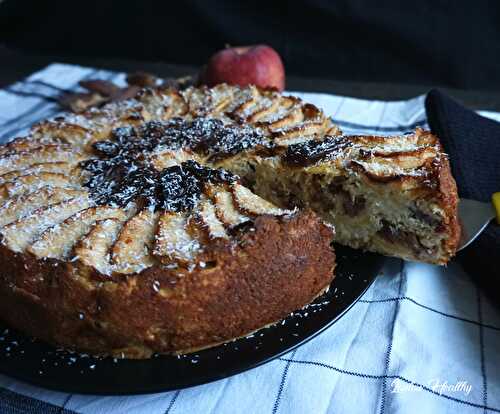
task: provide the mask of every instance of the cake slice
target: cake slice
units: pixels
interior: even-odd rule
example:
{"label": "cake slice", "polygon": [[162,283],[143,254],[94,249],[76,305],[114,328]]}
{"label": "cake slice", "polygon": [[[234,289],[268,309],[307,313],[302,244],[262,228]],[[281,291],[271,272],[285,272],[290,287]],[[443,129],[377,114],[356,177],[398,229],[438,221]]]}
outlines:
{"label": "cake slice", "polygon": [[255,192],[262,197],[282,207],[298,206],[310,208],[335,227],[337,243],[406,259],[445,265],[455,253],[460,233],[457,217],[457,196],[456,185],[451,175],[447,156],[443,152],[437,137],[418,128],[415,134],[389,137],[377,136],[331,136],[321,140],[313,140],[289,146],[282,154],[261,161],[256,168]]}

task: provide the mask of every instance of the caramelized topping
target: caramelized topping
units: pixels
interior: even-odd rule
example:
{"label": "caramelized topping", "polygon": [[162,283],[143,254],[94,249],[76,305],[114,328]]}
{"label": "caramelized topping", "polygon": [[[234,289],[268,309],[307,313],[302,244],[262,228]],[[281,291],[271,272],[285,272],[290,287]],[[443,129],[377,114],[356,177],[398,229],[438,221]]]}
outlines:
{"label": "caramelized topping", "polygon": [[133,158],[134,153],[126,154],[120,154],[114,157],[105,159],[92,159],[82,163],[82,168],[90,173],[90,178],[83,184],[90,189],[92,197],[96,203],[124,207],[131,202],[135,202],[145,207],[177,212],[192,210],[197,204],[206,184],[224,184],[236,181],[237,177],[226,171],[205,167],[192,160],[158,171],[151,166],[141,157]]}
{"label": "caramelized topping", "polygon": [[339,155],[342,155],[345,150],[353,145],[352,141],[343,136],[326,137],[323,141],[311,140],[289,146],[283,157],[284,163],[290,166],[302,167],[309,166],[321,161],[332,159]]}
{"label": "caramelized topping", "polygon": [[188,148],[213,160],[222,158],[256,146],[268,148],[272,145],[259,131],[251,128],[224,125],[221,120],[200,118],[193,121],[187,121],[180,118],[175,118],[168,121],[153,121],[136,128],[132,127],[123,127],[112,130],[111,139],[94,143],[93,147],[98,157],[81,163],[83,170],[87,172],[89,179],[83,184],[89,188],[96,203],[124,206],[133,201],[138,202],[144,206],[164,209],[170,211],[185,211],[193,209],[197,203],[206,183],[220,184],[236,181],[236,177],[227,172],[204,167],[191,160],[158,172],[149,161],[156,151],[167,149],[175,150]]}
{"label": "caramelized topping", "polygon": [[160,147],[173,150],[189,148],[202,155],[208,156],[209,162],[227,157],[257,146],[268,147],[272,146],[271,141],[254,128],[232,125],[224,125],[222,121],[217,119],[198,118],[193,121],[189,121],[179,118],[174,118],[167,121],[151,121],[138,128],[128,127],[116,128],[111,135],[111,140],[98,142],[93,147],[100,153],[107,156],[115,156],[121,153],[125,154],[151,151]]}
{"label": "caramelized topping", "polygon": [[202,166],[195,161],[189,160],[180,165],[171,167],[164,170],[160,173],[160,190],[161,208],[168,211],[188,211],[193,209],[197,204],[206,184],[221,184],[230,183],[236,181],[237,177],[227,171],[220,169],[213,169]]}
{"label": "caramelized topping", "polygon": [[192,148],[194,151],[208,156],[210,161],[215,161],[258,146],[265,148],[272,147],[272,143],[260,132],[256,129],[243,126],[232,126],[224,125],[221,120],[200,118],[194,121],[188,128],[184,128],[181,133],[189,138],[188,146]]}

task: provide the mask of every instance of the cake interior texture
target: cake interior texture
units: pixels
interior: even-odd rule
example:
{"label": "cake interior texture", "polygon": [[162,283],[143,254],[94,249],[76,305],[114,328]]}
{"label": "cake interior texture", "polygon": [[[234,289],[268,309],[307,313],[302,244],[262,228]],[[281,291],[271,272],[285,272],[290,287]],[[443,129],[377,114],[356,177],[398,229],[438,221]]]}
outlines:
{"label": "cake interior texture", "polygon": [[256,193],[280,206],[310,208],[335,227],[336,233],[335,239],[338,243],[401,258],[444,265],[454,255],[460,232],[456,215],[457,201],[455,183],[449,172],[448,160],[443,153],[435,136],[418,129],[414,134],[394,137],[356,136],[330,138],[321,142],[309,142],[290,146],[282,156],[268,158],[256,166],[255,185]]}

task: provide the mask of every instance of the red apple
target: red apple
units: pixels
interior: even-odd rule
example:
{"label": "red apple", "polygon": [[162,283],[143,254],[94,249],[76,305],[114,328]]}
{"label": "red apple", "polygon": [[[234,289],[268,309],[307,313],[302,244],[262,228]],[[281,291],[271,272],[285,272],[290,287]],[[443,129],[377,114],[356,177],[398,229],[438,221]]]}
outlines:
{"label": "red apple", "polygon": [[244,86],[251,84],[261,87],[268,88],[275,88],[282,92],[285,85],[285,73],[283,64],[279,55],[274,49],[269,46],[263,45],[254,45],[256,46],[234,47],[229,47],[216,53],[210,58],[206,67],[200,77],[201,82],[211,86],[221,83]]}

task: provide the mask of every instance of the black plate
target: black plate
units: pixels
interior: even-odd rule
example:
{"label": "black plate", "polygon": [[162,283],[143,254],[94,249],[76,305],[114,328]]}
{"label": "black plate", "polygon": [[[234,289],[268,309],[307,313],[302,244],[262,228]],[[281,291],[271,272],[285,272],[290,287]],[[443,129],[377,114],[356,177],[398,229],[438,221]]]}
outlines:
{"label": "black plate", "polygon": [[158,356],[148,360],[118,360],[110,358],[95,358],[58,349],[36,340],[30,339],[0,324],[0,372],[18,379],[47,388],[74,393],[104,394],[108,395],[148,393],[179,389],[218,380],[250,369],[269,361],[308,341],[338,320],[359,298],[373,282],[385,259],[377,254],[364,253],[340,246],[335,246],[337,258],[337,275],[328,292],[319,297],[305,309],[295,312],[280,323],[263,329],[248,337],[192,354],[181,356]]}

